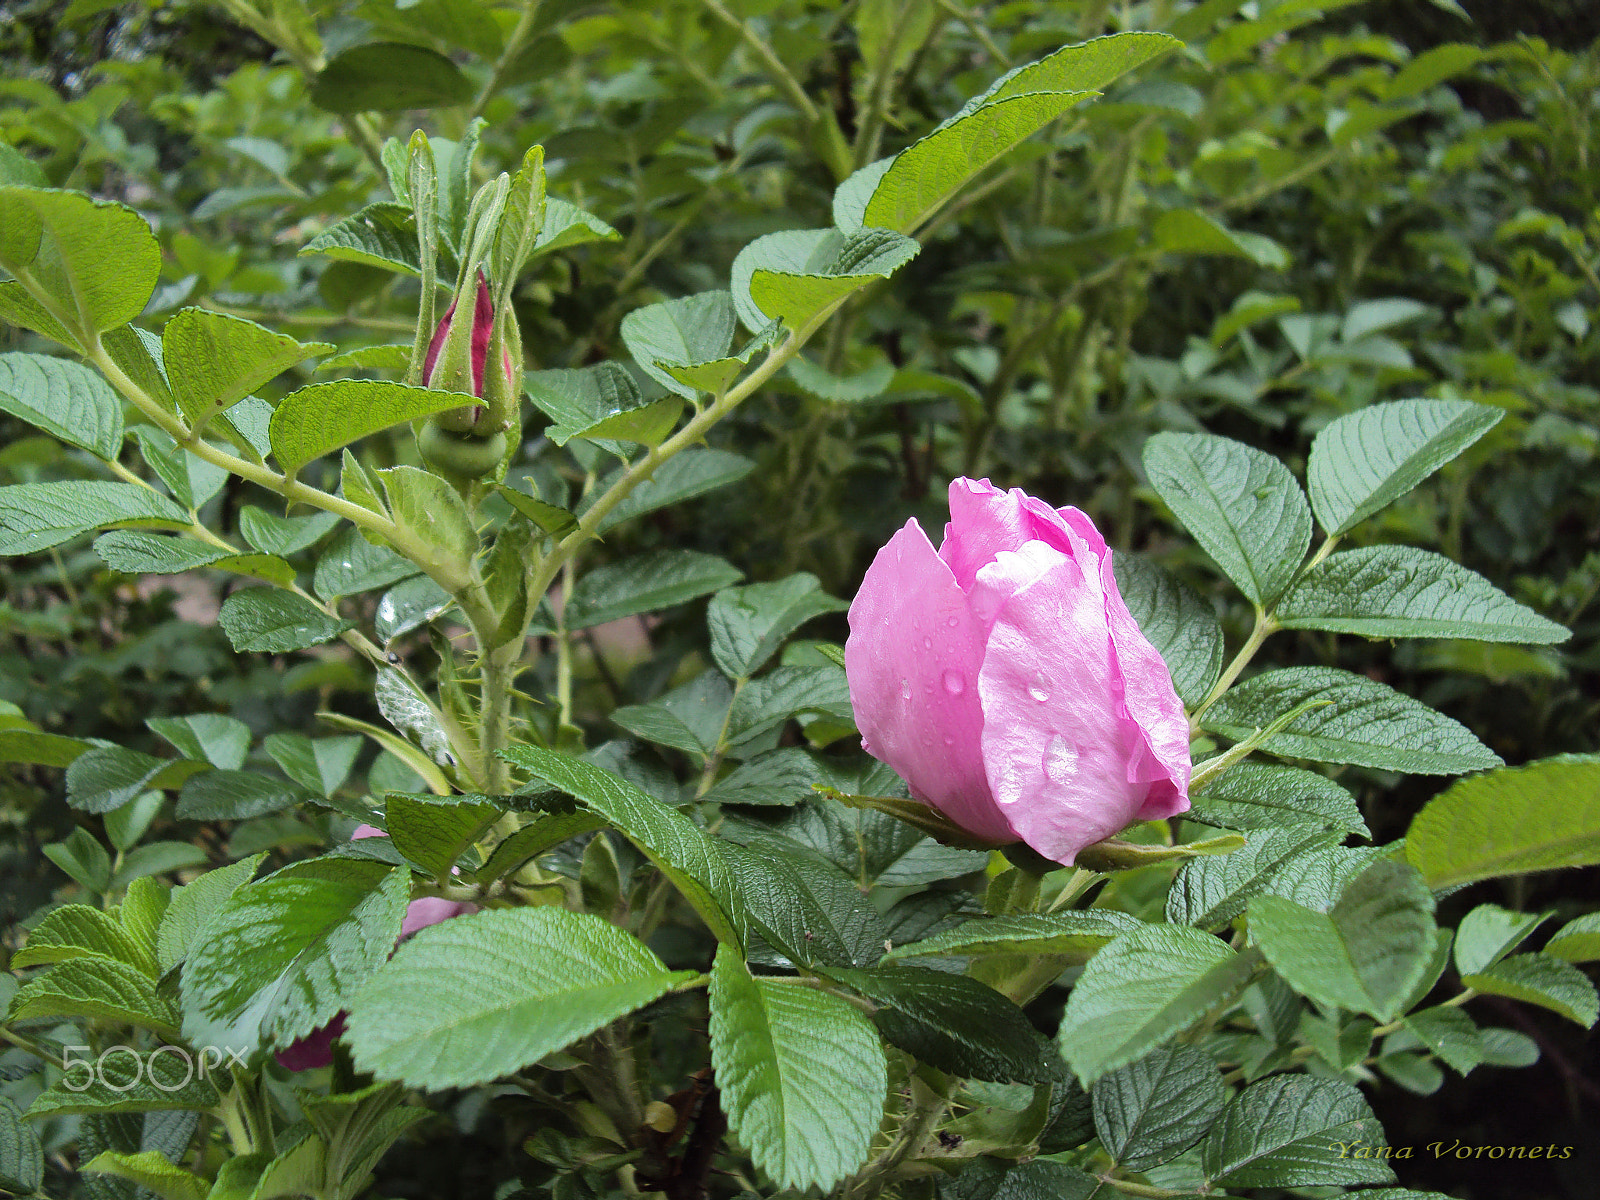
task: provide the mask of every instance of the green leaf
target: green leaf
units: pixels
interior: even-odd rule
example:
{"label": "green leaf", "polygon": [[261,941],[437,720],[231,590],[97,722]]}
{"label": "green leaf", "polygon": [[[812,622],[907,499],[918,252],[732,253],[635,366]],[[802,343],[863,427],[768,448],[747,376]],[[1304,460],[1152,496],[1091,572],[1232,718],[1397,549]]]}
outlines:
{"label": "green leaf", "polygon": [[750,1153],[755,1164],[781,1188],[830,1187],[863,1163],[880,1122],[887,1091],[887,1069],[877,1034],[864,1015],[837,996],[751,976],[735,949],[725,944],[718,949],[710,985],[712,1063],[733,1133]]}
{"label": "green leaf", "polygon": [[185,783],[177,803],[176,815],[179,819],[208,821],[252,819],[291,807],[308,798],[297,786],[285,780],[258,772],[235,770],[216,770],[198,776]]}
{"label": "green leaf", "polygon": [[920,252],[916,240],[883,228],[862,228],[849,235],[830,229],[780,231],[758,238],[739,252],[732,266],[732,291],[736,312],[751,332],[761,331],[773,320],[780,320],[790,331],[798,331],[861,287],[890,275]]}
{"label": "green leaf", "polygon": [[1166,916],[1168,922],[1215,930],[1229,923],[1244,910],[1251,897],[1264,890],[1270,879],[1285,862],[1306,851],[1326,848],[1342,840],[1342,833],[1328,833],[1319,826],[1302,826],[1253,832],[1246,846],[1227,855],[1189,859],[1179,869],[1167,897]]}
{"label": "green leaf", "polygon": [[263,743],[264,748],[286,775],[312,792],[331,798],[348,776],[363,743],[359,736],[347,736],[312,739],[300,734],[276,733],[268,736]]}
{"label": "green leaf", "polygon": [[[602,519],[597,528],[597,533],[603,534],[617,525],[645,513],[695,497],[738,481],[755,469],[753,460],[726,451],[708,447],[691,447],[672,457],[656,469],[652,477],[637,487]],[[619,478],[624,467],[602,481],[592,492],[600,496]]]}
{"label": "green leaf", "polygon": [[725,589],[715,595],[708,606],[707,621],[710,632],[712,654],[719,667],[732,678],[748,678],[761,668],[797,628],[818,615],[845,610],[849,605],[821,591],[818,579],[809,573],[800,573],[775,582]]}
{"label": "green leaf", "polygon": [[1395,1176],[1383,1160],[1350,1156],[1341,1151],[1340,1143],[1385,1144],[1383,1131],[1356,1087],[1342,1080],[1295,1075],[1279,1075],[1254,1084],[1235,1096],[1203,1144],[1202,1159],[1208,1182],[1233,1188],[1317,1186],[1393,1182]]}
{"label": "green leaf", "polygon": [[1136,1060],[1231,1000],[1242,990],[1260,960],[1259,952],[1234,953],[1224,941],[1191,927],[1151,925],[1121,935],[1093,956],[1070,994],[1057,1038],[1060,1049],[1085,1087],[1105,1073]]}
{"label": "green leaf", "polygon": [[336,354],[320,362],[314,370],[321,372],[345,371],[356,369],[376,369],[403,371],[409,367],[413,347],[408,342],[363,346]]}
{"label": "green leaf", "polygon": [[1209,214],[1193,209],[1175,209],[1160,213],[1155,220],[1152,232],[1155,249],[1169,253],[1241,257],[1269,270],[1284,270],[1291,264],[1290,256],[1280,243],[1266,236],[1230,229]]}
{"label": "green leaf", "polygon": [[1454,887],[1482,879],[1600,862],[1600,755],[1562,755],[1461,780],[1428,802],[1407,831],[1405,855],[1433,889]]}
{"label": "green leaf", "polygon": [[662,302],[629,312],[621,321],[620,332],[627,349],[642,370],[672,392],[693,401],[701,390],[682,382],[665,368],[701,365],[723,358],[731,349],[736,322],[731,293],[724,291],[710,291]]}
{"label": "green leaf", "polygon": [[1501,760],[1458,722],[1387,686],[1350,672],[1324,667],[1298,667],[1264,672],[1229,690],[1202,718],[1203,728],[1240,742],[1281,715],[1307,702],[1322,700],[1329,703],[1305,712],[1261,743],[1261,749],[1272,754],[1332,763],[1347,763],[1414,774],[1453,774],[1500,765]]}
{"label": "green leaf", "polygon": [[1061,1078],[1066,1072],[1055,1049],[1011,1000],[975,978],[916,966],[894,966],[870,970],[823,969],[823,973],[880,1005],[872,1017],[885,1039],[939,1070],[962,1077],[1001,1082],[1047,1083]]}
{"label": "green leaf", "polygon": [[245,505],[240,514],[240,531],[251,546],[265,553],[281,556],[288,556],[313,545],[341,522],[335,513],[320,512],[302,517],[278,517],[254,505]]}
{"label": "green leaf", "polygon": [[605,361],[586,368],[527,372],[525,377],[528,394],[535,405],[555,422],[545,433],[558,446],[576,437],[629,441],[655,445],[672,429],[683,406],[678,397],[646,402],[632,376],[617,362]]}
{"label": "green leaf", "polygon": [[40,553],[91,530],[104,527],[131,527],[181,529],[191,525],[187,515],[171,499],[145,487],[120,482],[75,480],[0,486],[0,557]]}
{"label": "green leaf", "polygon": [[318,596],[326,601],[379,589],[421,572],[417,565],[386,547],[371,544],[355,526],[345,526],[319,558],[313,576],[313,586]]}
{"label": "green leaf", "polygon": [[1208,784],[1184,818],[1223,828],[1251,830],[1310,824],[1371,836],[1353,796],[1338,783],[1312,771],[1283,765],[1248,762],[1238,763]]}
{"label": "green leaf", "polygon": [[63,841],[42,846],[41,851],[47,858],[79,884],[94,893],[104,893],[109,885],[111,874],[111,858],[99,841],[84,829],[75,827]]}
{"label": "green leaf", "polygon": [[565,607],[565,622],[568,630],[580,630],[644,612],[654,612],[706,595],[738,581],[743,574],[720,557],[691,550],[661,550],[635,556],[592,570],[579,579]]}
{"label": "green leaf", "polygon": [[331,617],[303,596],[272,588],[262,587],[242,590],[229,596],[221,608],[218,619],[236,651],[282,653],[323,643],[354,627],[355,622]]}
{"label": "green leaf", "polygon": [[0,1096],[0,1188],[22,1195],[31,1195],[38,1191],[43,1175],[43,1152],[37,1135],[31,1126],[23,1122],[21,1112],[9,1097]]}
{"label": "green leaf", "polygon": [[1593,1026],[1600,1015],[1600,1002],[1594,984],[1570,962],[1550,954],[1535,953],[1511,956],[1471,974],[1463,974],[1461,983],[1479,992],[1508,997],[1544,1007],[1588,1028]]}
{"label": "green leaf", "polygon": [[408,872],[374,861],[322,858],[293,864],[262,880],[242,886],[214,909],[190,947],[181,979],[185,1034],[190,1043],[253,1052],[265,1041],[285,1046],[331,1020],[349,1001],[356,988],[386,961],[398,938],[408,898]]}
{"label": "green leaf", "polygon": [[85,740],[41,732],[24,728],[0,730],[0,763],[24,763],[63,767],[68,765],[90,748],[91,743]]}
{"label": "green leaf", "polygon": [[705,760],[712,754],[725,725],[732,698],[732,689],[724,677],[715,670],[708,670],[689,682],[647,704],[625,706],[612,711],[611,719],[623,728],[649,741],[679,749]]}
{"label": "green leaf", "polygon": [[862,903],[862,894],[856,882],[819,854],[773,839],[756,839],[746,847],[724,843],[720,849],[737,874],[747,916],[761,937],[788,962],[771,959],[778,965],[796,964],[812,968],[868,966],[880,959],[887,932],[875,909]]}
{"label": "green leaf", "polygon": [[448,107],[467,103],[473,97],[473,85],[449,58],[423,46],[399,42],[370,42],[349,47],[331,58],[310,84],[311,103],[326,111],[343,114]]}
{"label": "green leaf", "polygon": [[578,800],[633,842],[669,879],[722,942],[741,945],[744,920],[740,892],[718,842],[677,810],[667,807],[636,786],[591,763],[530,745],[517,745],[502,752],[502,757]]}
{"label": "green leaf", "polygon": [[69,348],[81,351],[78,337],[72,333],[15,280],[0,281],[0,319],[11,325],[31,330],[52,341]]}
{"label": "green leaf", "polygon": [[[786,747],[751,759],[720,779],[704,798],[707,802],[728,805],[792,806],[814,795],[812,785],[823,780],[823,768],[808,752],[798,747]],[[696,742],[690,749],[703,755],[706,751]]]}
{"label": "green leaf", "polygon": [[364,985],[351,1004],[347,1037],[357,1066],[378,1076],[429,1090],[476,1085],[519,1070],[656,999],[694,973],[668,971],[641,942],[599,918],[549,907],[483,911],[423,929],[397,951],[393,960]]}
{"label": "green leaf", "polygon": [[6,1018],[13,1021],[49,1017],[79,1017],[140,1025],[175,1041],[178,1035],[178,1020],[169,1003],[158,994],[154,980],[140,968],[107,958],[79,958],[62,962],[16,990]]}
{"label": "green leaf", "polygon": [[1115,937],[1140,927],[1140,923],[1128,914],[1108,909],[1090,909],[1046,914],[1014,914],[972,920],[922,940],[894,947],[884,955],[885,963],[918,956],[979,956],[996,954],[1063,955],[1082,963]]}
{"label": "green leaf", "polygon": [[185,959],[198,934],[215,911],[253,877],[265,855],[264,851],[232,864],[206,872],[189,883],[174,890],[157,932],[157,958],[163,975]]}
{"label": "green leaf", "polygon": [[[1439,1058],[1463,1076],[1482,1062],[1482,1056],[1476,1024],[1459,1008],[1442,1005],[1409,1014],[1405,1019],[1405,1029]],[[1394,1047],[1392,1041],[1385,1044],[1386,1054]]]}
{"label": "green leaf", "polygon": [[1590,913],[1569,922],[1553,935],[1544,947],[1544,952],[1574,963],[1600,960],[1600,913]]}
{"label": "green leaf", "polygon": [[207,1056],[205,1069],[200,1068],[198,1057],[174,1046],[135,1055],[123,1052],[105,1053],[96,1060],[78,1059],[55,1084],[36,1097],[28,1110],[32,1117],[74,1114],[132,1113],[212,1109],[221,1101],[207,1075],[218,1065]]}
{"label": "green leaf", "polygon": [[[160,270],[160,249],[147,221],[130,207],[116,202],[96,201],[81,193],[11,186],[0,188],[0,230],[0,264],[20,280],[28,274],[75,319],[76,331],[90,336],[126,324],[141,312],[154,289]],[[50,236],[41,241],[40,230]]]}
{"label": "green leaf", "polygon": [[70,360],[34,354],[10,353],[0,355],[0,409],[28,422],[63,441],[109,461],[117,458],[123,439],[122,401],[98,372]]}
{"label": "green leaf", "polygon": [[201,567],[210,567],[271,582],[280,587],[292,586],[296,576],[294,568],[284,560],[272,555],[230,553],[227,549],[186,537],[174,537],[122,529],[96,538],[93,548],[110,569],[131,575],[183,573]]}
{"label": "green leaf", "polygon": [[1311,498],[1319,522],[1329,534],[1341,534],[1414,488],[1421,481],[1469,447],[1503,417],[1501,408],[1454,400],[1403,400],[1373,405],[1334,420],[1320,431],[1313,442],[1306,472]]}
{"label": "green leaf", "polygon": [[774,320],[754,334],[737,352],[706,362],[690,365],[665,364],[662,369],[673,379],[697,393],[703,392],[720,397],[744,371],[756,354],[770,349],[781,337],[782,327],[781,322]]}
{"label": "green leaf", "polygon": [[495,491],[517,511],[534,523],[543,532],[557,539],[564,538],[578,528],[577,517],[569,510],[501,484],[495,484]]}
{"label": "green leaf", "polygon": [[119,746],[96,746],[74,760],[67,770],[66,779],[68,804],[87,812],[102,813],[110,811],[130,802],[147,790],[179,787],[190,775],[207,769],[204,763],[158,758]]}
{"label": "green leaf", "polygon": [[568,202],[547,196],[544,221],[534,248],[534,254],[548,252],[594,241],[618,241],[622,236],[606,222]]}
{"label": "green leaf", "polygon": [[460,796],[440,797],[429,794],[408,794],[392,793],[387,796],[385,811],[387,832],[400,854],[439,879],[447,879],[458,858],[499,816],[504,809],[486,798]]}
{"label": "green leaf", "polygon": [[404,581],[384,594],[378,604],[374,619],[374,627],[377,637],[386,644],[403,635],[431,622],[445,611],[453,602],[452,597],[431,578],[420,576]]}
{"label": "green leaf", "polygon": [[595,815],[581,811],[572,813],[552,813],[537,818],[500,843],[474,877],[481,884],[491,883],[511,873],[528,861],[577,836],[603,827],[604,821]]}
{"label": "green leaf", "polygon": [[1039,129],[1126,72],[1181,45],[1163,33],[1123,33],[1065,47],[1044,58],[1011,71],[926,136],[905,149],[864,180],[848,179],[834,200],[835,222],[848,231],[867,225],[909,233],[929,218],[969,180]]}
{"label": "green leaf", "polygon": [[381,480],[395,524],[425,556],[416,565],[428,568],[434,577],[461,578],[463,587],[468,581],[471,561],[479,549],[479,539],[470,514],[459,493],[442,477],[414,466],[396,466],[375,472]]}
{"label": "green leaf", "polygon": [[269,427],[271,450],[284,470],[293,472],[313,460],[378,431],[460,406],[460,395],[387,381],[344,379],[308,385],[286,395],[273,412]]}
{"label": "green leaf", "polygon": [[1493,904],[1481,904],[1468,913],[1459,923],[1454,942],[1454,958],[1458,972],[1463,976],[1482,971],[1501,959],[1529,936],[1550,914],[1527,914],[1510,911]]}
{"label": "green leaf", "polygon": [[248,320],[192,307],[179,311],[164,327],[161,352],[173,394],[192,431],[199,431],[216,415],[305,359],[331,352],[335,347],[328,343],[304,344]]}
{"label": "green leaf", "polygon": [[104,1151],[81,1165],[80,1170],[89,1174],[108,1174],[134,1182],[165,1200],[204,1200],[210,1190],[207,1181],[188,1171],[176,1166],[157,1150],[134,1153]]}
{"label": "green leaf", "polygon": [[527,150],[518,169],[512,178],[504,212],[496,231],[488,262],[488,275],[499,282],[503,297],[509,297],[511,288],[535,248],[545,220],[546,208],[546,179],[543,160],[543,147],[535,145]]}
{"label": "green leaf", "polygon": [[1141,1171],[1172,1159],[1201,1139],[1221,1114],[1228,1097],[1214,1058],[1196,1047],[1176,1044],[1163,1047],[1098,1079],[1092,1089],[1095,1125],[1105,1150],[1122,1169]]}
{"label": "green leaf", "polygon": [[103,958],[121,962],[153,976],[156,964],[110,915],[87,905],[71,904],[51,911],[29,934],[26,944],[12,955],[9,966],[14,970],[37,965],[54,963],[77,958]]}
{"label": "green leaf", "polygon": [[[301,248],[300,255],[320,254],[338,261],[351,262],[415,276],[421,276],[420,253],[413,212],[408,205],[377,201],[329,226]],[[388,347],[371,348],[324,362],[320,370],[354,367],[389,366],[402,370],[410,365],[411,346],[393,347],[401,352],[397,359],[387,353],[375,362],[369,350],[390,351]]]}
{"label": "green leaf", "polygon": [[892,364],[882,361],[862,371],[847,376],[835,375],[805,357],[795,357],[787,363],[785,368],[786,374],[808,394],[835,403],[861,403],[882,397],[898,377]]}
{"label": "green leaf", "polygon": [[1145,443],[1143,462],[1150,483],[1178,519],[1235,584],[1257,605],[1270,605],[1286,588],[1305,556],[1311,537],[1311,514],[1298,483],[1279,460],[1243,444],[1210,435],[1162,432],[1154,435]]}
{"label": "green leaf", "polygon": [[180,506],[186,509],[198,509],[220,490],[227,480],[230,473],[180,448],[168,433],[153,427],[140,425],[130,431],[140,450],[141,455],[166,486]]}
{"label": "green leaf", "polygon": [[1335,554],[1310,569],[1281,600],[1274,617],[1284,628],[1329,630],[1375,638],[1431,637],[1546,645],[1567,640],[1571,631],[1514,601],[1483,577],[1437,554],[1402,546],[1373,546]]}
{"label": "green leaf", "polygon": [[232,770],[241,767],[247,754],[251,738],[249,727],[238,719],[219,714],[203,713],[179,717],[159,717],[146,719],[147,727],[171,744],[187,759],[210,762],[215,767]]}
{"label": "green leaf", "polygon": [[1369,1014],[1381,1022],[1393,1021],[1430,963],[1435,945],[1434,900],[1413,868],[1384,859],[1371,865],[1345,887],[1337,903],[1325,915],[1274,895],[1257,896],[1249,904],[1250,929],[1274,969],[1297,990],[1319,1002]]}
{"label": "green leaf", "polygon": [[822,667],[783,666],[765,674],[742,689],[732,704],[725,736],[729,743],[738,745],[800,713],[821,712],[847,724],[853,723],[848,685],[844,672],[832,663]]}
{"label": "green leaf", "polygon": [[188,842],[156,841],[137,846],[127,852],[112,879],[113,887],[121,887],[147,877],[167,874],[205,864],[209,857],[203,849]]}
{"label": "green leaf", "polygon": [[1199,704],[1220,675],[1223,659],[1223,634],[1213,606],[1165,569],[1140,556],[1120,553],[1113,554],[1113,567],[1119,591],[1142,632],[1162,656],[1172,676],[1174,687],[1181,699],[1192,708]]}

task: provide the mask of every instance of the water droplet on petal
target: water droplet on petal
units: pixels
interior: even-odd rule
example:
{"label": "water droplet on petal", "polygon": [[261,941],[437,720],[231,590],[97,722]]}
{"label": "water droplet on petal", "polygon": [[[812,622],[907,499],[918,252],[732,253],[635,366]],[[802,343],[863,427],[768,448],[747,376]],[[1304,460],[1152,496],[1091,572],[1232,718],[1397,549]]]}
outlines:
{"label": "water droplet on petal", "polygon": [[1041,763],[1045,775],[1057,783],[1066,783],[1075,775],[1079,754],[1077,749],[1062,736],[1054,735],[1048,744]]}
{"label": "water droplet on petal", "polygon": [[943,674],[943,683],[946,690],[951,696],[959,696],[965,691],[965,681],[962,675],[954,670],[946,670]]}
{"label": "water droplet on petal", "polygon": [[923,640],[925,649],[930,650],[933,648],[933,641],[931,636],[924,636]]}
{"label": "water droplet on petal", "polygon": [[911,697],[911,687],[908,679],[902,679],[900,693],[902,700],[909,700]]}
{"label": "water droplet on petal", "polygon": [[947,619],[947,625],[952,628],[957,627],[960,623],[959,616],[953,615]]}
{"label": "water droplet on petal", "polygon": [[1036,702],[1043,703],[1047,702],[1050,698],[1049,691],[1036,683],[1029,688],[1029,694]]}

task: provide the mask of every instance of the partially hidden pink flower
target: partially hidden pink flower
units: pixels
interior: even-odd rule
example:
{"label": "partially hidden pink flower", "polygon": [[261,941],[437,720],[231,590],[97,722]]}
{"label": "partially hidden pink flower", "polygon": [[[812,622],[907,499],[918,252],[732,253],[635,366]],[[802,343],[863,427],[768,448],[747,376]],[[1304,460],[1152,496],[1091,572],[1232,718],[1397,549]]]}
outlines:
{"label": "partially hidden pink flower", "polygon": [[[279,1064],[289,1071],[302,1071],[330,1065],[332,1061],[332,1045],[345,1031],[345,1013],[339,1012],[330,1022],[295,1042],[275,1055]],[[478,911],[478,907],[470,902],[458,902],[435,897],[423,897],[408,903],[397,945],[423,928],[440,923],[453,917]],[[370,837],[388,837],[384,830],[364,824],[357,827],[351,837],[352,841]]]}
{"label": "partially hidden pink flower", "polygon": [[958,478],[949,485],[950,520],[938,551],[913,518],[876,555],[850,608],[845,656],[850,695],[865,749],[905,778],[913,795],[980,839],[999,845],[1022,841],[1047,859],[1070,865],[1080,850],[1137,821],[1168,817],[1189,809],[1189,726],[1164,662],[1134,621],[1118,591],[1105,542],[1087,515],[1072,507],[1056,509],[1016,489],[1003,493],[989,482]]}

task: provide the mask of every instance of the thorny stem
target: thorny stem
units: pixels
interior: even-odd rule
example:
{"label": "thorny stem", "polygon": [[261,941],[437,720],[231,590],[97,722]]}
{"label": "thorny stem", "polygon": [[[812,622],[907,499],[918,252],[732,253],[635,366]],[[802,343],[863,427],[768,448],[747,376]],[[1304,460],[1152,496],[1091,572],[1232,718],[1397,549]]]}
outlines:
{"label": "thorny stem", "polygon": [[718,0],[702,0],[703,6],[737,33],[762,63],[772,80],[799,111],[808,126],[814,124],[819,118],[818,109],[798,81],[767,44],[751,27],[747,21],[741,19],[731,12]]}
{"label": "thorny stem", "polygon": [[490,74],[473,103],[466,117],[467,124],[480,115],[497,90],[506,71],[521,51],[536,20],[542,0],[525,0],[518,22],[507,38],[503,51],[492,66]]}

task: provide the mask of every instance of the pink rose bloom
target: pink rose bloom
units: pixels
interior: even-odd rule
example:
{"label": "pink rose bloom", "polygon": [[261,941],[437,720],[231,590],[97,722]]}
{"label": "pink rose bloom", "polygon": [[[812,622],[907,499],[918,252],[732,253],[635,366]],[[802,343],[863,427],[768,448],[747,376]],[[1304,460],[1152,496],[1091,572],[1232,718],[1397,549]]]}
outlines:
{"label": "pink rose bloom", "polygon": [[907,780],[912,794],[969,832],[998,845],[1021,841],[1048,859],[1070,865],[1079,851],[1137,821],[1169,817],[1189,809],[1189,728],[1166,665],[1132,619],[1113,578],[1110,552],[1089,517],[1073,507],[1054,509],[1016,489],[1002,493],[989,482],[958,478],[949,485],[950,520],[938,551],[913,518],[876,555],[850,608],[845,658],[851,699],[866,750]]}
{"label": "pink rose bloom", "polygon": [[[332,1044],[345,1030],[345,1014],[341,1011],[326,1025],[299,1039],[275,1055],[280,1065],[291,1071],[302,1071],[330,1065],[332,1061]],[[460,915],[477,912],[479,907],[469,902],[457,902],[435,897],[424,897],[409,902],[403,922],[399,941],[403,942],[421,929]],[[352,841],[370,837],[387,837],[383,830],[364,824],[357,827],[351,837]]]}

